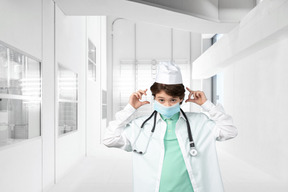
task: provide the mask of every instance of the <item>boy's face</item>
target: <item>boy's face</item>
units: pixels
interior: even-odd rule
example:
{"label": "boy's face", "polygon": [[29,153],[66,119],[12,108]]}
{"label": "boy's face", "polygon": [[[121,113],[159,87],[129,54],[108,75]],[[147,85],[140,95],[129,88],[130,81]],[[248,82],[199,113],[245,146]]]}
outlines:
{"label": "boy's face", "polygon": [[178,96],[174,97],[166,94],[164,90],[161,90],[160,92],[155,95],[155,100],[159,102],[161,104],[168,107],[171,106],[172,106],[184,100],[182,98],[181,100]]}

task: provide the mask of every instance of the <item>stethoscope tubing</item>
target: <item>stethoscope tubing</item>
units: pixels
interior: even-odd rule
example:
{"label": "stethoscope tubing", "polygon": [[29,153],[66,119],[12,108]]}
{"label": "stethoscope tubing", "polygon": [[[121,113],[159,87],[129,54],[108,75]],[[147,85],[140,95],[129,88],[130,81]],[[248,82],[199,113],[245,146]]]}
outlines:
{"label": "stethoscope tubing", "polygon": [[[155,109],[152,114],[143,122],[141,126],[138,134],[133,144],[134,151],[133,149],[133,151],[139,154],[145,154],[147,150],[151,139],[156,127],[156,122],[157,112]],[[149,121],[153,116],[154,114],[154,122],[153,126],[151,130],[150,136],[144,152],[140,151],[139,151],[134,148],[142,130],[142,129],[148,120]],[[190,153],[192,156],[196,156],[197,155],[197,151],[195,147],[195,145],[192,134],[190,124],[186,115],[184,111],[180,108],[180,110],[184,117],[186,121],[187,127],[188,136],[189,140],[190,149]]]}

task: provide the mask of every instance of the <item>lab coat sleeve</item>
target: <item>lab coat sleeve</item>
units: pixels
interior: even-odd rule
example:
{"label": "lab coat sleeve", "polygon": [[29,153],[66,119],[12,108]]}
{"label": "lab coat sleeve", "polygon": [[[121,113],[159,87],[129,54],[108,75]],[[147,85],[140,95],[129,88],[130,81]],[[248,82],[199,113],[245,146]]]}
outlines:
{"label": "lab coat sleeve", "polygon": [[131,129],[130,124],[130,123],[134,118],[134,114],[137,110],[129,104],[127,105],[126,105],[124,109],[116,113],[116,118],[114,121],[110,121],[108,126],[105,132],[104,138],[103,138],[102,142],[105,146],[110,147],[120,148],[127,151],[131,151],[131,144],[125,132],[126,129]]}
{"label": "lab coat sleeve", "polygon": [[216,106],[210,101],[208,100],[202,105],[201,106],[204,110],[205,111],[209,113],[210,119],[214,121],[215,123],[214,131],[215,135],[215,139],[218,141],[223,141],[234,138],[235,137],[238,135],[238,131],[236,127],[234,126],[232,117],[229,115],[225,113],[224,109],[221,104],[217,104]]}

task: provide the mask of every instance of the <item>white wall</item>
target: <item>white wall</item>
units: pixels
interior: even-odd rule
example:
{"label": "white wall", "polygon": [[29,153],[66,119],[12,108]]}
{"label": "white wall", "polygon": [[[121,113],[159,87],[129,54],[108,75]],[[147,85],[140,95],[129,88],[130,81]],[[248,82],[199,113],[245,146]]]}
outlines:
{"label": "white wall", "polygon": [[[101,77],[106,75],[101,73],[101,67],[107,64],[101,61],[103,49],[101,47],[101,29],[106,27],[102,22],[103,18],[90,16],[91,17],[87,17],[87,31],[88,37],[93,43],[96,47],[96,81],[90,80],[86,76],[87,86],[86,102],[86,106],[87,136],[87,148],[86,155],[97,155],[97,150],[101,143],[101,135],[102,129],[101,131],[102,113],[102,98],[101,81]],[[87,66],[85,70],[88,70]]]}
{"label": "white wall", "polygon": [[55,70],[54,62],[55,62],[54,48],[55,44],[54,39],[54,5],[53,1],[49,0],[43,0],[43,42],[42,49],[43,47],[42,76],[42,114],[42,130],[43,146],[42,150],[43,154],[42,160],[43,164],[43,187],[44,191],[48,190],[54,184],[55,176],[55,133],[57,132],[55,126],[55,116],[56,118],[55,109],[55,88],[54,90],[56,76],[54,72]]}
{"label": "white wall", "polygon": [[108,20],[106,16],[102,16],[101,19],[101,30],[100,28],[101,39],[100,43],[101,49],[101,57],[100,55],[101,65],[100,69],[101,73],[101,91],[102,97],[101,95],[102,107],[102,111],[101,130],[101,138],[103,138],[105,133],[104,130],[106,129],[107,125],[108,110],[107,106],[108,100],[108,96],[107,92],[108,88],[108,80],[107,75],[109,71],[108,70],[108,64],[107,66],[108,60],[108,50],[107,46],[108,42],[109,41],[107,35],[108,37],[107,29],[108,31],[107,20]]}
{"label": "white wall", "polygon": [[[42,36],[42,2],[38,0],[30,0],[24,1],[18,0],[20,1],[0,1],[0,40],[41,61],[42,59],[42,42],[41,44]],[[36,138],[0,148],[0,181],[1,191],[17,192],[25,190],[31,192],[37,192],[41,191],[42,185],[42,141],[41,137],[36,137]]]}
{"label": "white wall", "polygon": [[[86,143],[85,145],[86,129],[86,110],[85,106],[86,92],[86,85],[85,74],[87,54],[86,23],[86,17],[82,16],[65,16],[63,12],[56,6],[56,38],[56,52],[55,67],[57,68],[58,62],[66,68],[78,74],[78,130],[58,137],[58,132],[56,132],[56,182],[63,177],[65,173],[77,163],[85,156],[85,151]],[[56,112],[58,109],[56,106]],[[56,90],[56,95],[58,94]],[[58,124],[56,120],[56,125]]]}
{"label": "white wall", "polygon": [[[201,34],[197,34],[193,33],[191,35],[191,61],[193,62],[210,47],[212,42],[211,39],[203,38]],[[196,79],[191,75],[191,83],[192,81],[191,88],[193,90],[199,90],[203,91],[209,100],[211,97],[211,80],[210,78],[206,80],[200,79]],[[191,111],[197,112],[201,112],[202,110],[201,106],[193,103],[191,105]],[[192,63],[192,67],[190,75],[191,73],[192,74],[194,69],[194,63]]]}
{"label": "white wall", "polygon": [[1,40],[21,50],[26,53],[31,55],[39,59],[43,58],[42,57],[41,45],[42,35],[42,9],[40,0],[34,0],[22,1],[18,0],[14,1],[7,1],[1,0],[0,3],[1,3],[0,12],[1,13],[0,20],[1,26],[0,30],[0,34]]}
{"label": "white wall", "polygon": [[[201,88],[200,90],[204,91],[205,94],[208,100],[212,101],[212,78],[208,78],[206,79],[199,80],[201,81]],[[204,39],[202,35],[202,54],[210,47],[211,47],[213,43],[212,42],[212,37],[205,38]]]}
{"label": "white wall", "polygon": [[209,78],[217,73],[226,66],[249,55],[253,54],[264,47],[269,45],[277,41],[283,37],[287,36],[288,28],[288,19],[287,21],[288,14],[287,10],[288,6],[288,2],[284,0],[278,0],[272,1],[266,0],[259,4],[243,18],[237,27],[227,34],[226,34],[216,43],[205,52],[193,63],[193,78]]}
{"label": "white wall", "polygon": [[[87,61],[87,44],[86,17],[68,17],[64,15],[60,9],[56,6],[56,19],[54,9],[54,1],[50,0],[29,0],[25,1],[1,1],[0,14],[0,40],[26,54],[41,61],[42,77],[42,103],[41,136],[9,145],[0,148],[0,181],[1,191],[17,192],[22,191],[32,192],[47,191],[81,159],[85,156],[86,111],[85,107],[86,91],[85,69]],[[58,114],[56,102],[57,98],[56,84],[57,76],[55,73],[56,67],[59,62],[79,75],[79,95],[78,118],[78,131],[59,137],[57,123]],[[53,21],[56,20],[56,27]]]}
{"label": "white wall", "polygon": [[[288,61],[287,51],[288,45],[288,30],[287,13],[288,2],[284,0],[267,1],[261,3],[243,19],[239,25],[232,31],[226,35],[210,48],[193,63],[196,67],[195,74],[198,78],[205,78],[220,72],[223,74],[223,104],[226,112],[232,115],[235,124],[240,134],[234,139],[229,141],[217,143],[218,147],[229,153],[238,159],[237,163],[242,161],[248,164],[261,173],[267,174],[273,178],[263,184],[269,186],[273,186],[273,190],[279,192],[287,191],[288,169],[288,155],[286,147],[288,143],[286,135],[288,134],[286,116],[288,89],[286,75],[288,71],[287,61]],[[251,174],[245,175],[245,181],[250,182],[250,191],[272,191],[267,188],[261,186],[262,179],[261,174],[256,178]],[[231,162],[224,165],[226,169],[230,169],[233,173],[233,167],[228,168],[229,165],[237,166],[241,164],[234,164]],[[241,190],[241,186],[236,182],[234,188]]]}
{"label": "white wall", "polygon": [[[232,142],[230,142],[229,152],[240,159],[250,163],[256,167],[282,181],[287,183],[288,177],[288,155],[286,147],[288,143],[287,137],[288,133],[288,124],[286,116],[288,92],[287,79],[288,68],[287,64],[288,58],[287,52],[288,46],[288,37],[279,42],[265,48],[252,55],[247,57],[240,61],[234,63],[224,70],[224,104],[226,108],[233,116],[235,123],[239,130],[239,136]],[[223,148],[229,148],[222,144]]]}
{"label": "white wall", "polygon": [[30,192],[37,192],[41,191],[42,187],[41,182],[42,184],[42,145],[41,138],[40,137],[14,144],[10,146],[2,147],[0,150],[0,164],[1,168],[0,177],[0,181],[1,191],[17,192],[21,191]]}

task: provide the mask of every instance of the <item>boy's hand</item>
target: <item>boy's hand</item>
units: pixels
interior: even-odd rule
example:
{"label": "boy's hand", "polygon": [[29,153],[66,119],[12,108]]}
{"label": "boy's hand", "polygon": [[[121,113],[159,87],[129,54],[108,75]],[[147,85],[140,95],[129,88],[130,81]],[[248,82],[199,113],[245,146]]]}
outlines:
{"label": "boy's hand", "polygon": [[[185,102],[192,102],[197,104],[200,105],[204,104],[207,100],[207,99],[204,92],[202,91],[194,91],[190,90],[187,86],[186,89],[190,92],[188,98]],[[192,94],[194,98],[192,100],[191,98]]]}
{"label": "boy's hand", "polygon": [[135,108],[136,109],[137,109],[143,105],[151,103],[149,101],[145,101],[141,102],[140,99],[141,101],[142,97],[143,94],[148,95],[146,94],[147,90],[147,89],[145,90],[138,90],[138,91],[133,93],[130,97],[129,100],[129,104]]}

